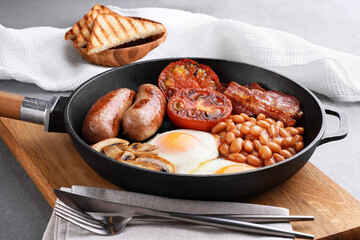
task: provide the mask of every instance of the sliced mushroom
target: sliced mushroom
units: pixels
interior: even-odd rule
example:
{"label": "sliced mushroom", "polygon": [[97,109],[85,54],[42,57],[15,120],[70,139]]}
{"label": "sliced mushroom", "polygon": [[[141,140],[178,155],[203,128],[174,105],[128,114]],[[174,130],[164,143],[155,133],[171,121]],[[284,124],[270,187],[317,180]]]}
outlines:
{"label": "sliced mushroom", "polygon": [[118,138],[109,138],[92,145],[92,148],[96,150],[97,151],[102,152],[104,147],[111,146],[115,146],[121,150],[125,150],[128,147],[129,143],[128,141]]}
{"label": "sliced mushroom", "polygon": [[137,157],[135,161],[138,162],[146,162],[151,164],[155,166],[160,170],[158,171],[166,172],[175,173],[175,167],[172,163],[165,159],[156,155],[143,155],[138,157]]}
{"label": "sliced mushroom", "polygon": [[136,157],[134,153],[130,151],[125,150],[121,155],[116,158],[116,160],[122,161],[135,160]]}
{"label": "sliced mushroom", "polygon": [[129,150],[133,152],[134,153],[136,157],[146,154],[158,154],[159,152],[159,148],[155,145],[149,143],[145,143],[135,142],[137,143],[132,143],[131,145],[127,147],[127,150]]}
{"label": "sliced mushroom", "polygon": [[115,145],[109,145],[111,146],[107,146],[102,149],[102,151],[105,155],[114,159],[116,159],[122,156],[124,152],[124,151],[119,148]]}
{"label": "sliced mushroom", "polygon": [[157,171],[159,171],[159,169],[155,166],[152,164],[145,162],[138,162],[131,160],[127,161],[120,161],[126,163],[130,165],[136,166],[147,169]]}

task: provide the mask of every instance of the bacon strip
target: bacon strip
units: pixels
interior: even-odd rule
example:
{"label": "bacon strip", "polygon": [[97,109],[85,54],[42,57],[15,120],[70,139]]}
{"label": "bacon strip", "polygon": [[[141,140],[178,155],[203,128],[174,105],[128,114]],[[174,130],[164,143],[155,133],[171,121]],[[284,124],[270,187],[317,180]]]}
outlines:
{"label": "bacon strip", "polygon": [[299,101],[296,97],[281,92],[273,91],[267,91],[260,86],[260,85],[256,83],[252,83],[249,87],[240,85],[235,82],[231,82],[227,88],[223,93],[232,101],[233,109],[233,113],[236,114],[245,113],[251,116],[255,116],[261,113],[265,114],[266,117],[270,117],[276,120],[280,120],[287,126],[294,126],[296,122],[303,114],[301,110]]}

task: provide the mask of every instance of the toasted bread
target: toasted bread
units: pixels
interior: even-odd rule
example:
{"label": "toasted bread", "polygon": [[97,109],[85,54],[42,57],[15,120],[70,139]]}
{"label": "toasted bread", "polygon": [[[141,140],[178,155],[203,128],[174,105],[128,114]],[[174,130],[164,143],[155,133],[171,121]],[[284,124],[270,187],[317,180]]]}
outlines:
{"label": "toasted bread", "polygon": [[95,20],[99,13],[112,13],[114,12],[104,6],[101,6],[101,9],[94,9],[89,15],[85,23],[81,29],[79,33],[74,41],[74,46],[77,47],[86,47],[87,44],[94,25]]}
{"label": "toasted bread", "polygon": [[125,43],[139,39],[145,38],[153,35],[157,35],[165,32],[165,28],[162,24],[150,21],[143,20],[139,20],[132,18],[128,17],[124,17],[118,14],[114,13],[102,13],[97,15],[90,38],[87,45],[87,55],[91,54],[96,53],[115,47],[119,46]]}
{"label": "toasted bread", "polygon": [[83,16],[84,17],[77,22],[76,22],[70,30],[66,32],[65,36],[65,40],[73,40],[77,37],[80,32],[82,28],[85,24],[87,20],[90,16],[94,10],[100,10],[105,8],[107,7],[97,4],[96,4]]}

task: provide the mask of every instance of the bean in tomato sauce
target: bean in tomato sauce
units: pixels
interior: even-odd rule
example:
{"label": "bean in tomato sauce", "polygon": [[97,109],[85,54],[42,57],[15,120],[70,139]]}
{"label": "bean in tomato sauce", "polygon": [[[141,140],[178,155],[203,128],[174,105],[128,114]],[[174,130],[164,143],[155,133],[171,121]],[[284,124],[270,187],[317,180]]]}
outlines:
{"label": "bean in tomato sauce", "polygon": [[276,121],[271,118],[266,118],[264,114],[259,114],[256,118],[247,116],[249,115],[243,113],[236,115],[231,115],[229,119],[217,123],[211,130],[212,133],[219,136],[221,144],[219,147],[219,152],[220,156],[232,161],[245,163],[255,167],[268,166],[284,160],[293,156],[304,148],[303,138],[304,128],[300,127],[285,127],[284,123],[280,121]]}

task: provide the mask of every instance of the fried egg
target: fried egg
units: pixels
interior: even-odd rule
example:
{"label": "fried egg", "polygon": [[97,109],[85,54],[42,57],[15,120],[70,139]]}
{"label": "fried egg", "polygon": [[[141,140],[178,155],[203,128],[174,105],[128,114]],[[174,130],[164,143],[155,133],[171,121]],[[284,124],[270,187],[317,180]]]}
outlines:
{"label": "fried egg", "polygon": [[216,159],[219,155],[217,146],[219,146],[215,138],[212,134],[205,132],[193,130],[183,129],[179,129],[177,130],[169,131],[157,135],[147,143],[155,145],[159,147],[159,156],[164,158],[173,163],[176,169],[176,173],[189,173],[193,170],[197,168],[202,163],[214,159]]}
{"label": "fried egg", "polygon": [[201,163],[198,167],[190,172],[192,174],[219,174],[234,173],[251,170],[257,168],[242,163],[238,163],[220,158],[219,158],[212,160]]}

